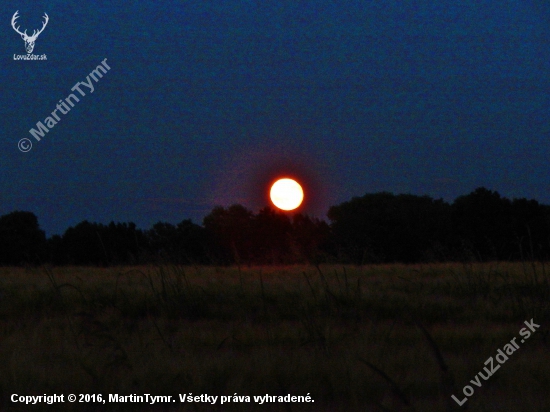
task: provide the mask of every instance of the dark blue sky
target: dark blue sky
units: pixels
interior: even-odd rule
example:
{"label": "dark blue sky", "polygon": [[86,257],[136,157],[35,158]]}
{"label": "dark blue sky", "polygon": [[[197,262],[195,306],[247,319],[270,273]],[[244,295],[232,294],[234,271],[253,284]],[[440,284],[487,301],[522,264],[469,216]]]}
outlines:
{"label": "dark blue sky", "polygon": [[[424,195],[451,200],[482,185],[505,196],[534,198],[550,204],[548,186],[550,143],[550,7],[542,1],[419,0],[415,1],[268,1],[264,0],[131,2],[91,1],[9,1],[3,2],[0,16],[1,96],[0,215],[19,209],[33,211],[49,236],[85,219],[98,222],[133,221],[145,229],[160,220],[175,223],[189,217],[198,223],[216,205],[242,204],[256,211],[266,203],[264,195],[268,182],[279,173],[295,175],[306,184],[306,212],[323,218],[329,206],[376,190]],[[39,143],[28,132],[50,114],[57,104],[106,57],[111,70],[94,85],[94,92],[83,97]],[[9,25],[14,11],[19,10],[21,30],[40,28],[43,11],[51,20],[37,40],[34,54],[47,54],[48,61],[13,61],[13,54],[26,54],[23,41]],[[35,144],[29,153],[20,153],[16,142],[27,137]]]}

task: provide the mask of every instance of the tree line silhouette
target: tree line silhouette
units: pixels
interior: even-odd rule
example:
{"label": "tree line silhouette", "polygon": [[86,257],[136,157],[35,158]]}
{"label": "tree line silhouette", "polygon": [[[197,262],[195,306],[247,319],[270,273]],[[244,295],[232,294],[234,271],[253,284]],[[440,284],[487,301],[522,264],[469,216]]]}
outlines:
{"label": "tree line silhouette", "polygon": [[176,224],[159,222],[146,230],[138,229],[134,223],[111,223],[107,225],[85,221],[67,229],[64,234],[46,238],[33,212],[16,211],[0,217],[0,265],[40,264],[67,265],[120,265],[156,263],[233,265],[312,263],[330,262],[359,264],[401,262],[406,263],[473,260],[483,261],[500,260],[547,259],[550,255],[550,206],[526,198],[510,200],[482,187],[467,195],[458,197],[452,204],[426,196],[381,192],[357,197],[329,208],[327,215],[329,223],[300,213],[288,214],[266,207],[254,213],[241,205],[214,208],[199,226],[188,219]]}

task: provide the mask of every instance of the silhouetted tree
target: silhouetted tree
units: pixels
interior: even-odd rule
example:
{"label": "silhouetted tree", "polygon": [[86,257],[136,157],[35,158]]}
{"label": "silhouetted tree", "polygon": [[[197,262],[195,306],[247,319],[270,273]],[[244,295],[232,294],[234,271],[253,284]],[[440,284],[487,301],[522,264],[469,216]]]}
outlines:
{"label": "silhouetted tree", "polygon": [[45,232],[40,229],[37,218],[33,213],[24,211],[15,211],[6,215],[0,216],[0,263],[6,265],[19,265],[25,263],[38,263],[42,261],[46,254],[46,243]]}
{"label": "silhouetted tree", "polygon": [[512,205],[509,200],[500,196],[498,192],[494,192],[480,186],[468,195],[458,197],[452,205],[453,231],[459,244],[454,246],[463,249],[466,253],[476,257],[481,260],[488,260],[509,259],[510,247],[514,237],[513,231],[512,210]]}
{"label": "silhouetted tree", "polygon": [[143,232],[137,229],[135,223],[131,222],[127,223],[116,223],[112,221],[108,226],[101,227],[99,231],[103,246],[107,252],[108,262],[111,264],[136,264],[140,262],[140,255],[143,251],[146,242]]}
{"label": "silhouetted tree", "polygon": [[64,265],[68,263],[68,259],[65,249],[64,251],[63,238],[59,235],[54,235],[47,239],[47,261],[54,265]]}
{"label": "silhouetted tree", "polygon": [[105,234],[104,225],[96,223],[91,223],[86,220],[73,227],[69,227],[62,236],[62,248],[64,252],[66,262],[70,264],[81,265],[107,265],[110,261],[102,234]]}
{"label": "silhouetted tree", "polygon": [[449,205],[441,200],[435,200],[427,196],[403,195],[396,196],[386,191],[374,194],[367,194],[360,198],[355,196],[352,200],[330,208],[328,214],[331,224],[340,259],[356,263],[371,262],[414,262],[423,259],[428,251],[441,242],[448,236],[449,227],[448,216]]}
{"label": "silhouetted tree", "polygon": [[203,220],[203,225],[207,232],[209,246],[209,252],[212,258],[223,264],[240,263],[250,263],[252,258],[251,253],[253,240],[253,213],[242,205],[236,204],[226,209],[220,206],[214,208]]}
{"label": "silhouetted tree", "polygon": [[179,264],[190,264],[207,263],[208,261],[206,253],[207,241],[205,229],[188,219],[181,222],[177,226],[164,222],[157,222],[154,227],[145,233],[148,240],[150,255],[156,261],[166,261]]}
{"label": "silhouetted tree", "polygon": [[279,264],[288,262],[291,258],[290,240],[292,229],[291,221],[287,213],[276,211],[269,207],[265,207],[252,219],[252,232],[253,240],[251,254],[252,260],[256,263],[262,263]]}
{"label": "silhouetted tree", "polygon": [[150,230],[146,231],[146,235],[151,255],[155,260],[159,259],[164,260],[171,258],[175,253],[175,246],[178,236],[176,227],[172,224],[165,222],[156,222]]}
{"label": "silhouetted tree", "polygon": [[209,258],[207,255],[207,234],[205,229],[199,225],[194,223],[189,219],[187,219],[177,224],[177,230],[180,237],[180,253],[179,251],[180,258],[179,262],[189,264],[209,263]]}
{"label": "silhouetted tree", "polygon": [[549,255],[550,239],[550,207],[546,205],[541,205],[535,200],[515,199],[511,202],[512,216],[510,220],[511,230],[514,236],[510,240],[510,248],[505,257],[509,256],[515,259],[548,259]]}
{"label": "silhouetted tree", "polygon": [[313,261],[319,258],[322,249],[328,242],[330,234],[330,227],[324,222],[298,214],[291,218],[291,214],[275,210],[270,207],[264,207],[256,215],[240,205],[234,205],[226,209],[217,206],[204,220],[204,226],[209,236],[210,250],[214,251],[218,261],[226,263],[266,264],[277,264]]}
{"label": "silhouetted tree", "polygon": [[110,265],[135,264],[140,263],[147,244],[146,238],[141,230],[137,229],[135,223],[116,223],[112,221],[107,225],[84,221],[66,230],[61,239],[52,239],[50,244],[54,251],[54,257],[57,262],[80,265]]}
{"label": "silhouetted tree", "polygon": [[324,221],[298,213],[293,216],[292,221],[292,239],[298,255],[304,261],[315,264],[328,260],[330,255],[334,253],[333,243],[331,245],[331,231],[329,225]]}

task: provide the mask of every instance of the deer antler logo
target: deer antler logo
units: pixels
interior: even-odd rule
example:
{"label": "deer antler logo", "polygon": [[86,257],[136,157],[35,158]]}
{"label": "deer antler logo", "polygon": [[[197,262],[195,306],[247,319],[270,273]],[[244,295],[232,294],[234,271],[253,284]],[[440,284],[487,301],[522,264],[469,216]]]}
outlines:
{"label": "deer antler logo", "polygon": [[11,22],[12,28],[19,34],[20,34],[25,43],[25,47],[28,54],[32,53],[34,48],[36,39],[46,26],[49,20],[48,14],[44,13],[44,18],[45,20],[41,29],[39,30],[34,30],[32,35],[30,36],[27,35],[26,30],[24,32],[20,32],[19,27],[16,27],[16,21],[19,16],[17,10],[12,18]]}

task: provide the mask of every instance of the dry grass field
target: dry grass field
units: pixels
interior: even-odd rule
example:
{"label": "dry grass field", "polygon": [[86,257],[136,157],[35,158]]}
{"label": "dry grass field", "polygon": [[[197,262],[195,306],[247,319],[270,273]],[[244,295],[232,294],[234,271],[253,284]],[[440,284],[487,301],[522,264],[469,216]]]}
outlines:
{"label": "dry grass field", "polygon": [[[163,266],[96,268],[69,267],[53,268],[0,268],[0,411],[252,411],[487,411],[541,412],[550,410],[550,291],[548,269],[541,264],[503,263],[469,264],[458,263],[425,265],[307,266],[232,268]],[[74,394],[102,394],[107,404],[75,403],[26,405],[9,401],[12,395]],[[516,337],[520,348],[479,387],[471,383],[490,357]],[[108,402],[108,394],[131,395],[172,395],[176,402],[153,405]],[[311,395],[314,403],[255,403],[254,395]],[[231,403],[180,403],[179,394],[227,396]],[[519,332],[531,318],[540,327],[522,344]],[[461,407],[450,396],[462,400],[465,385],[470,385],[475,391]],[[250,396],[250,403],[233,403],[234,396]]]}

